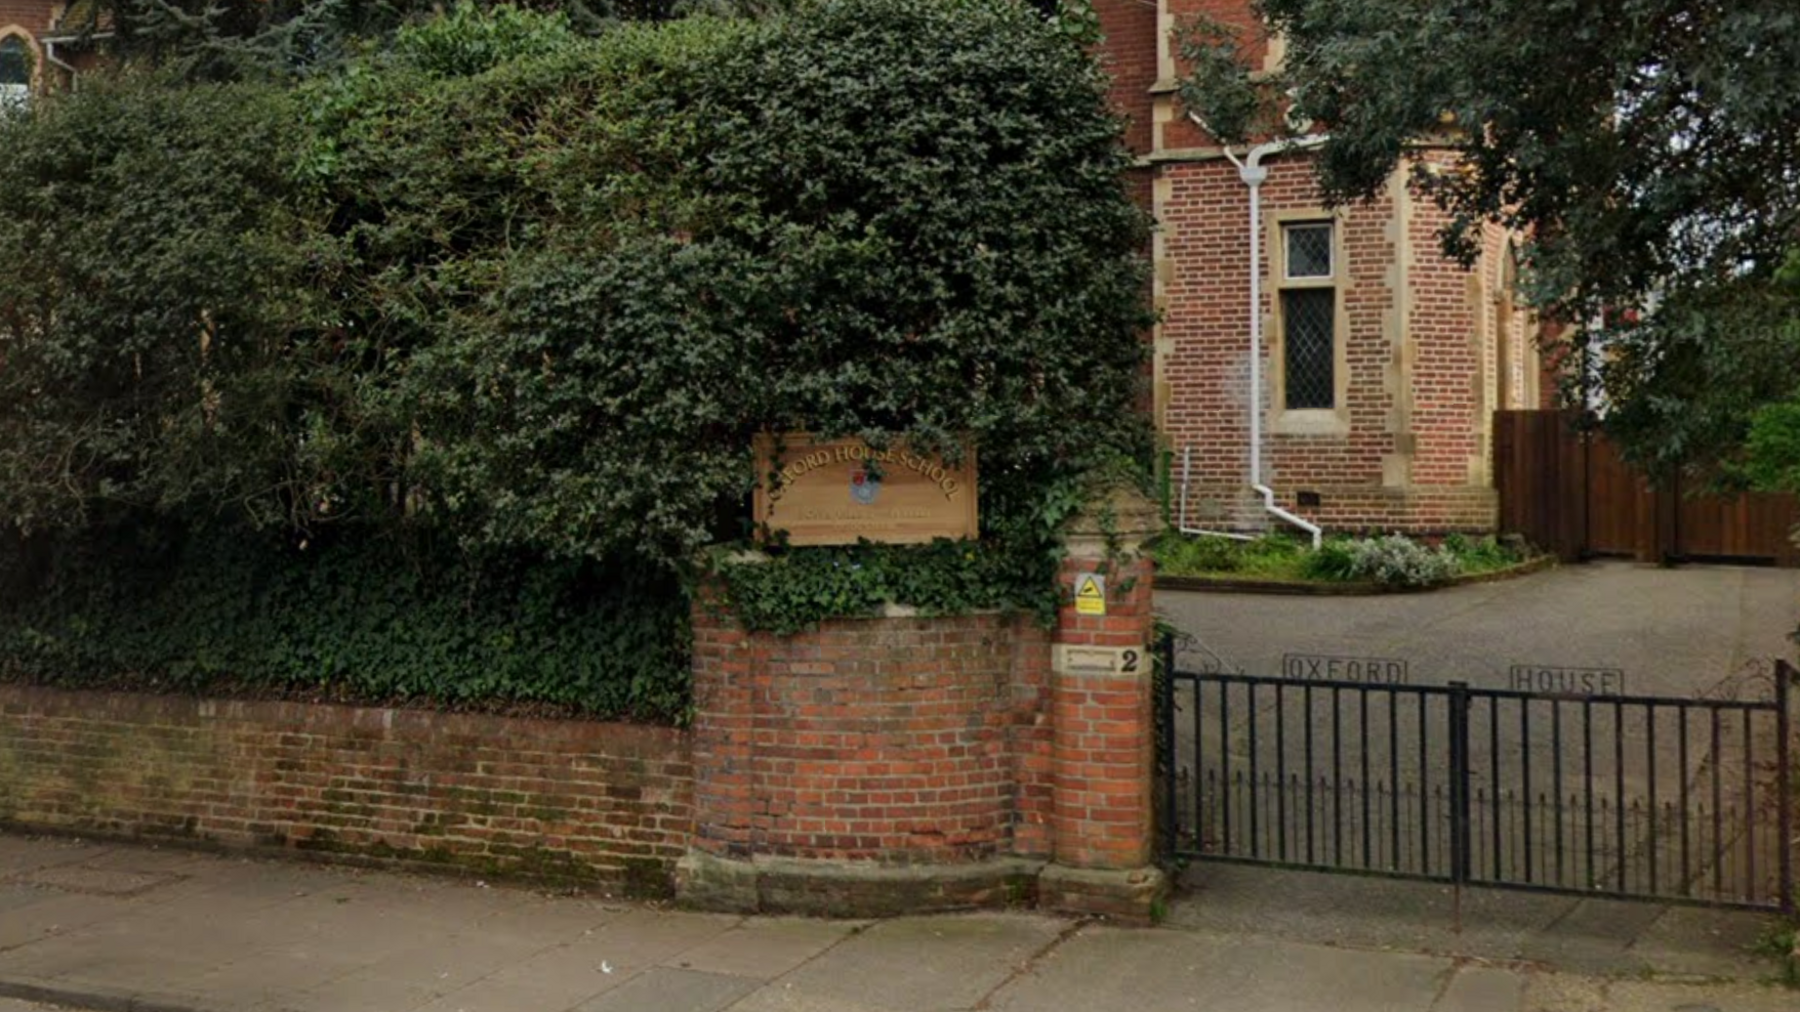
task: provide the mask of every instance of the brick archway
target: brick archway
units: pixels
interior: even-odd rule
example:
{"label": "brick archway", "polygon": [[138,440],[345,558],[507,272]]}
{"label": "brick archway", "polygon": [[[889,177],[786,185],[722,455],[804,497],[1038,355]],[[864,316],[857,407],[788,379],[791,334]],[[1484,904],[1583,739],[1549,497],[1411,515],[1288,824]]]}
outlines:
{"label": "brick archway", "polygon": [[[29,63],[27,80],[23,83],[28,87],[28,94],[41,94],[44,84],[44,69],[46,61],[42,47],[34,34],[23,26],[16,23],[0,25],[0,48],[15,39],[22,43]],[[9,82],[0,82],[1,87]]]}

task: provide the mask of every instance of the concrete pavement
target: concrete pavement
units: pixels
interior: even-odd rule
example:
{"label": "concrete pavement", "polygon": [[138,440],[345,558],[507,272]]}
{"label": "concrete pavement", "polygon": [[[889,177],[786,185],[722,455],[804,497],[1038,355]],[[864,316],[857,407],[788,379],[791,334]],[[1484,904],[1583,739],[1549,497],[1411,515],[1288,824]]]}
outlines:
{"label": "concrete pavement", "polygon": [[1581,937],[1606,936],[1618,915],[1607,910],[1516,933],[1544,943],[1535,954],[1504,942],[1504,904],[1487,911],[1486,943],[1443,942],[1441,896],[1385,892],[1378,882],[1345,894],[1341,876],[1197,880],[1194,894],[1175,903],[1165,928],[1130,929],[1021,911],[846,922],[691,914],[597,896],[553,896],[473,882],[0,833],[0,1012],[24,1012],[49,1007],[217,1012],[879,1012],[1118,1010],[1453,1012],[1603,1012],[1607,1010],[1794,1012],[1800,994],[1763,983],[1776,965],[1740,951],[1756,924],[1734,924],[1725,938],[1700,921],[1660,935],[1638,928],[1616,945],[1632,958],[1560,966],[1560,952],[1582,950]]}

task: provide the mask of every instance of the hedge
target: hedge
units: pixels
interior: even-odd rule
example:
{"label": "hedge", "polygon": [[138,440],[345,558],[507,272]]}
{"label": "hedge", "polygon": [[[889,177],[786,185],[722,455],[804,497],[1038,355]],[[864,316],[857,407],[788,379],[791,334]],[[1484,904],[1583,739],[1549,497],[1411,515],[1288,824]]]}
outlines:
{"label": "hedge", "polygon": [[[539,14],[454,12],[332,72],[301,81],[190,85],[154,75],[123,75],[0,124],[0,149],[19,153],[0,192],[0,260],[25,266],[0,278],[0,524],[82,542],[147,524],[193,543],[431,546],[432,566],[485,568],[500,559],[659,576],[674,616],[705,547],[746,537],[753,434],[796,429],[982,450],[983,541],[962,550],[880,551],[926,569],[924,578],[870,583],[843,601],[914,587],[980,587],[936,594],[945,607],[1050,607],[1057,530],[1096,471],[1140,471],[1151,439],[1142,414],[1146,221],[1120,186],[1126,160],[1098,70],[1061,27],[1008,0],[819,0],[762,20],[697,17],[581,38]],[[795,552],[787,586],[741,586],[784,625],[825,616],[834,554]],[[559,674],[489,686],[473,653],[433,661],[465,673],[429,679],[432,695],[560,698]],[[285,681],[338,678],[337,669],[280,666]],[[122,647],[109,664],[160,670],[148,662]],[[374,563],[357,580],[387,582]]]}

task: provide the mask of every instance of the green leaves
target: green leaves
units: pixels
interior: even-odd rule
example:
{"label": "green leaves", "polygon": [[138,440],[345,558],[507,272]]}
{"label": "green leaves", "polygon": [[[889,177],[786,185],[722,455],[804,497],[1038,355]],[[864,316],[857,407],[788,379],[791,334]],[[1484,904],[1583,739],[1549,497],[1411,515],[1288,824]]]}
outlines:
{"label": "green leaves", "polygon": [[[130,527],[167,531],[178,547],[122,545],[116,582],[87,582],[77,547],[14,591],[62,588],[0,622],[0,657],[12,649],[35,677],[142,677],[180,687],[240,678],[386,698],[550,700],[609,713],[675,713],[686,595],[700,547],[747,534],[753,436],[793,428],[980,448],[984,542],[947,548],[792,554],[793,589],[742,590],[758,622],[783,629],[891,599],[939,610],[1046,607],[1060,529],[1096,468],[1143,469],[1150,441],[1142,404],[1146,220],[1121,189],[1125,157],[1099,72],[1066,33],[1014,0],[821,0],[755,21],[698,16],[577,39],[558,17],[465,8],[285,87],[128,76],[85,88],[0,127],[0,149],[16,154],[0,196],[0,300],[0,530],[78,547]],[[97,640],[72,631],[78,617],[111,631]],[[148,574],[176,573],[177,597]]]}
{"label": "green leaves", "polygon": [[[1495,223],[1527,233],[1521,281],[1542,314],[1565,323],[1564,348],[1605,364],[1607,427],[1651,474],[1736,454],[1754,408],[1800,383],[1792,326],[1800,311],[1770,306],[1771,279],[1800,231],[1800,93],[1788,79],[1800,56],[1800,17],[1788,0],[1260,0],[1268,32],[1286,40],[1284,67],[1275,79],[1254,78],[1227,40],[1186,52],[1196,73],[1182,93],[1193,108],[1218,119],[1230,139],[1281,127],[1280,107],[1290,95],[1330,138],[1319,159],[1321,189],[1336,203],[1375,195],[1398,167],[1446,213],[1444,251],[1470,263]],[[1454,151],[1454,170],[1415,157],[1423,146]],[[1571,368],[1571,399],[1586,399],[1594,378]]]}
{"label": "green leaves", "polygon": [[296,259],[294,210],[274,201],[291,151],[287,95],[250,86],[176,88],[156,79],[131,78],[89,86],[79,97],[0,123],[0,143],[9,153],[7,184],[0,192],[0,249],[10,267],[0,278],[0,519],[28,527],[76,524],[121,505],[156,508],[179,504],[201,490],[218,502],[253,500],[252,510],[268,506],[256,493],[289,483],[282,460],[291,448],[280,432],[292,403],[305,396],[289,349],[313,296],[291,285]]}
{"label": "green leaves", "polygon": [[285,90],[256,85],[191,86],[139,77],[70,95],[4,136],[23,156],[5,195],[0,254],[29,268],[0,279],[0,347],[8,349],[0,414],[0,518],[45,527],[124,510],[235,519],[307,533],[328,525],[436,530],[473,551],[503,548],[593,560],[626,550],[683,567],[699,545],[741,534],[751,437],[769,428],[909,436],[921,444],[970,440],[982,448],[994,530],[1038,509],[1032,497],[1149,442],[1140,414],[1145,221],[1120,188],[1124,158],[1095,67],[1037,14],[1007,0],[826,0],[790,17],[732,21],[698,17],[580,40],[555,16],[466,7],[396,35],[395,48]]}
{"label": "green leaves", "polygon": [[766,560],[723,562],[718,565],[732,612],[746,628],[788,634],[808,629],[830,618],[871,616],[889,603],[915,607],[925,614],[961,614],[979,610],[1028,611],[1046,623],[1053,622],[1058,604],[1053,556],[1017,552],[1017,546],[940,540],[927,545],[872,545],[775,550]]}
{"label": "green leaves", "polygon": [[394,36],[390,54],[402,63],[432,76],[474,76],[523,55],[549,55],[574,46],[578,37],[565,13],[541,13],[504,4],[482,8],[467,0],[462,0],[440,16],[422,23],[401,26]]}
{"label": "green leaves", "polygon": [[440,705],[444,707],[543,708],[588,715],[676,722],[684,718],[687,696],[687,601],[677,582],[664,571],[618,558],[605,564],[556,563],[505,552],[470,558],[429,540],[408,543],[353,537],[296,545],[240,531],[140,525],[127,529],[98,529],[75,536],[0,543],[0,574],[31,573],[29,589],[0,584],[0,675],[50,684]]}

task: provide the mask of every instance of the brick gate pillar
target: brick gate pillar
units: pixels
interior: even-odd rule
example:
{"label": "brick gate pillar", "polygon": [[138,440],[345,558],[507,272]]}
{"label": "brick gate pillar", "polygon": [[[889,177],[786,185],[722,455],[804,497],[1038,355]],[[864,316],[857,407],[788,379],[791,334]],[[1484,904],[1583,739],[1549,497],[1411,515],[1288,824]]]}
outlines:
{"label": "brick gate pillar", "polygon": [[1152,864],[1154,739],[1152,661],[1152,561],[1142,553],[1142,545],[1159,527],[1156,508],[1136,494],[1114,496],[1070,525],[1061,576],[1064,602],[1052,644],[1052,765],[1054,784],[1052,831],[1054,861],[1039,878],[1040,904],[1051,909],[1147,920],[1168,886],[1165,875]]}

